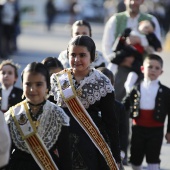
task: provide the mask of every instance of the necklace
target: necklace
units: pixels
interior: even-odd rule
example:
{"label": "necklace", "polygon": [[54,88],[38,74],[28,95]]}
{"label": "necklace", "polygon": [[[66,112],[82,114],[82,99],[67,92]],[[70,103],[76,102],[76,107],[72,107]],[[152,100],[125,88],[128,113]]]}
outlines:
{"label": "necklace", "polygon": [[38,104],[34,104],[29,102],[28,100],[27,102],[28,104],[32,106],[39,106],[43,104],[45,104],[46,100],[44,100],[44,101]]}
{"label": "necklace", "polygon": [[39,116],[40,115],[41,115],[43,111],[43,107],[46,101],[43,101],[42,103],[35,105],[29,102],[28,103],[29,108],[29,112],[33,121],[37,121],[37,120]]}

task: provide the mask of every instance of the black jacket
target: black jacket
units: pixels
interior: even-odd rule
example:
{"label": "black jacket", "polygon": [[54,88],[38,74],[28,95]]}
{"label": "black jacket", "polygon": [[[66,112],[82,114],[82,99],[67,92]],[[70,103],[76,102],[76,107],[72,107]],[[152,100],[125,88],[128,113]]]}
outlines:
{"label": "black jacket", "polygon": [[[154,115],[154,119],[160,122],[164,123],[166,117],[168,114],[168,123],[167,132],[170,132],[170,89],[167,87],[163,85],[159,82],[160,87],[159,87],[155,101]],[[139,111],[140,109],[140,83],[139,85],[135,86],[129,94],[124,98],[122,102],[127,110],[131,109],[130,110],[130,117],[135,119],[135,118],[139,117],[140,113]],[[148,97],[150,96],[146,96],[146,98]]]}
{"label": "black jacket", "polygon": [[[8,108],[15,105],[23,100],[22,98],[23,90],[17,87],[13,87],[13,88],[8,98]],[[2,99],[2,88],[0,88],[0,96]],[[0,109],[1,107],[1,99],[0,101]]]}

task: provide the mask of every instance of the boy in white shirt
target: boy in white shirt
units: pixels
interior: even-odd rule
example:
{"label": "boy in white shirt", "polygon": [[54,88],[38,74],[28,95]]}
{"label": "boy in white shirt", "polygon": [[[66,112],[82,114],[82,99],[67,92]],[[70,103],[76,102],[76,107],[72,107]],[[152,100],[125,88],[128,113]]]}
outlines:
{"label": "boy in white shirt", "polygon": [[130,160],[133,170],[142,170],[142,166],[143,158],[146,157],[146,161],[148,164],[148,170],[160,170],[160,160],[159,158],[163,139],[164,131],[164,124],[166,116],[168,116],[167,132],[165,136],[167,143],[170,143],[170,89],[167,87],[161,84],[158,78],[162,73],[163,61],[161,57],[155,54],[149,54],[144,60],[143,66],[141,66],[141,70],[144,76],[144,80],[132,89],[132,90],[123,101],[126,109],[130,111],[130,116],[133,120],[132,124],[132,135],[131,139]]}
{"label": "boy in white shirt", "polygon": [[15,82],[17,81],[18,75],[18,70],[19,66],[16,64],[11,61],[13,60],[4,60],[0,65],[0,81],[1,85],[0,90],[0,99],[1,97],[0,104],[0,110],[3,112],[7,111],[9,107],[10,107],[22,101],[22,96],[23,92],[22,89],[19,88],[14,86]]}

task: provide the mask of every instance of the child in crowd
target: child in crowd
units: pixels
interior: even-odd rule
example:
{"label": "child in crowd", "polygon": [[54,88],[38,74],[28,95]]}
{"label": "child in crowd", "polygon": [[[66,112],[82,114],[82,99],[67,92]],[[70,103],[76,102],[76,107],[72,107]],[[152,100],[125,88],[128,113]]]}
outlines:
{"label": "child in crowd", "polygon": [[0,103],[1,111],[4,112],[8,110],[8,108],[22,101],[22,96],[23,92],[22,89],[19,88],[14,86],[18,78],[18,71],[19,65],[16,64],[11,61],[13,60],[4,60],[0,65],[0,84],[1,82],[0,95],[1,98]]}
{"label": "child in crowd", "polygon": [[[42,62],[47,68],[49,72],[50,76],[54,73],[57,73],[64,69],[64,68],[62,64],[57,58],[53,57],[48,57],[46,58],[42,61]],[[56,101],[55,101],[53,96],[49,96],[48,99],[50,101],[54,103],[56,103]]]}
{"label": "child in crowd", "polygon": [[45,58],[42,62],[47,68],[50,74],[50,76],[54,73],[60,72],[60,71],[64,69],[63,65],[62,64],[57,58],[53,57],[49,57]]}
{"label": "child in crowd", "polygon": [[164,124],[166,116],[168,115],[168,119],[167,132],[165,136],[169,144],[170,142],[170,89],[167,87],[161,84],[158,78],[162,73],[163,61],[159,55],[153,54],[149,54],[144,60],[141,70],[144,76],[144,80],[132,89],[132,90],[123,101],[126,109],[129,110],[130,108],[130,115],[133,120],[132,129],[131,145],[130,154],[131,152],[130,160],[133,170],[142,170],[142,163],[145,156],[146,156],[146,161],[148,164],[148,170],[160,170],[160,160],[159,158],[163,139],[164,129]]}
{"label": "child in crowd", "polygon": [[155,27],[153,22],[148,20],[144,20],[140,22],[139,22],[137,30],[136,29],[126,28],[122,34],[116,40],[113,46],[113,52],[115,52],[115,57],[113,58],[113,62],[117,57],[116,52],[123,50],[126,50],[126,45],[131,45],[136,49],[138,53],[142,54],[153,53],[154,51],[159,52],[163,51],[162,50],[161,42],[155,34],[154,31],[155,31]]}
{"label": "child in crowd", "polygon": [[154,32],[155,28],[154,23],[152,21],[146,20],[142,20],[144,21],[139,22],[138,30],[131,30],[128,37],[126,43],[132,45],[139,53],[143,54],[143,55],[152,53],[156,51],[157,52],[161,52],[162,50],[162,46],[160,41],[156,36]]}
{"label": "child in crowd", "polygon": [[11,141],[10,137],[9,130],[5,121],[3,113],[0,110],[0,168],[1,170],[5,170],[5,166],[8,164],[9,158],[10,149],[11,145]]}
{"label": "child in crowd", "polygon": [[[70,140],[71,144],[72,166],[73,169],[86,169],[99,170],[118,169],[117,164],[120,165],[120,151],[119,144],[118,127],[116,115],[114,95],[114,90],[112,85],[109,79],[98,70],[90,67],[91,63],[95,60],[95,51],[96,47],[94,41],[88,36],[82,35],[78,35],[70,40],[67,50],[67,56],[71,67],[51,76],[51,91],[55,98],[57,102],[57,104],[61,106],[70,117]],[[99,117],[99,111],[102,114]]]}
{"label": "child in crowd", "polygon": [[[116,115],[118,120],[119,131],[120,147],[122,155],[121,154],[122,162],[125,165],[127,165],[127,152],[128,140],[128,136],[129,130],[128,132],[129,127],[128,129],[129,125],[128,127],[129,121],[129,116],[130,115],[126,114],[123,104],[122,105],[120,101],[115,100],[116,111]],[[114,76],[112,72],[108,69],[104,67],[100,67],[96,69],[100,70],[100,71],[105,75],[109,78],[113,86],[114,86]]]}
{"label": "child in crowd", "polygon": [[[74,23],[73,23],[71,32],[71,36],[74,37],[78,35],[86,35],[92,37],[92,33],[90,23],[86,21],[82,20],[79,20]],[[96,50],[95,56],[95,60],[91,63],[91,66],[96,68],[99,67],[106,66],[107,63],[101,52],[100,52]],[[70,67],[69,62],[67,55],[67,50],[65,50],[60,53],[58,58],[62,63],[64,67],[64,68],[68,68]]]}
{"label": "child in crowd", "polygon": [[147,50],[146,51],[149,53],[153,53],[154,51],[159,52],[163,51],[162,50],[162,47],[161,42],[158,38],[154,32],[155,30],[155,26],[153,22],[152,21],[144,20],[145,21],[141,21],[139,24],[138,28],[139,32],[146,36],[146,38],[148,42],[149,47],[145,49]]}
{"label": "child in crowd", "polygon": [[8,110],[5,114],[5,118],[9,126],[10,132],[12,139],[12,143],[11,154],[9,164],[7,170],[30,170],[51,169],[70,170],[71,164],[70,159],[69,142],[68,135],[69,117],[65,114],[63,110],[56,105],[46,99],[47,94],[50,89],[50,76],[48,71],[46,67],[41,63],[34,62],[27,65],[23,71],[21,76],[22,80],[23,88],[24,95],[26,99]]}

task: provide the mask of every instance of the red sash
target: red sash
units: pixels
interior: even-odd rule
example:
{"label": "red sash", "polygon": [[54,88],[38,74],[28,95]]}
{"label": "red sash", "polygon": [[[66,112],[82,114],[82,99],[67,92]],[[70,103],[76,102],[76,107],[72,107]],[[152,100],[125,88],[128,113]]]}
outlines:
{"label": "red sash", "polygon": [[156,121],[153,116],[154,112],[154,110],[142,110],[141,108],[140,112],[139,117],[138,117],[134,119],[133,120],[133,124],[136,125],[147,127],[159,127],[163,126],[163,123]]}

